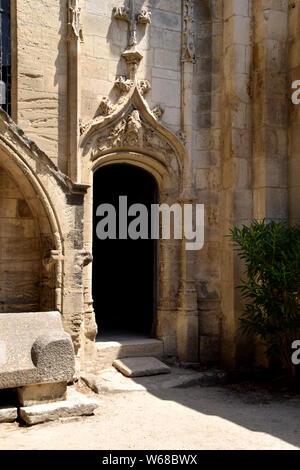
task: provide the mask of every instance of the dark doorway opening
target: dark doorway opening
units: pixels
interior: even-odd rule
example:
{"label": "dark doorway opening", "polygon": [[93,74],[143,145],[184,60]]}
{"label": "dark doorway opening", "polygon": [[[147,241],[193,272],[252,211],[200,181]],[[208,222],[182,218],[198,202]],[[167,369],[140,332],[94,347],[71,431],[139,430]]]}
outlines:
{"label": "dark doorway opening", "polygon": [[[150,239],[150,226],[151,204],[157,203],[158,191],[155,179],[146,171],[132,165],[124,164],[112,164],[101,168],[95,172],[93,188],[93,290],[94,308],[100,337],[104,335],[112,337],[124,334],[140,334],[148,336],[155,336],[155,326],[157,291],[157,242]],[[127,196],[127,202],[128,208],[133,204],[144,204],[148,210],[148,216],[149,235],[148,239],[119,239],[119,196]],[[96,226],[103,217],[96,216],[96,211],[100,204],[112,204],[116,209],[117,239],[110,239],[100,240],[96,234]],[[128,217],[128,224],[136,217]]]}

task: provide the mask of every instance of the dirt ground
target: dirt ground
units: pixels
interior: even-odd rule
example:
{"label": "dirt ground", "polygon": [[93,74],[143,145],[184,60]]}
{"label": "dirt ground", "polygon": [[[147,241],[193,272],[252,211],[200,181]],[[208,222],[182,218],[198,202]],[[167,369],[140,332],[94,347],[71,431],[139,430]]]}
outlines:
{"label": "dirt ground", "polygon": [[207,449],[211,450],[220,449],[300,449],[300,397],[287,395],[275,396],[266,391],[242,389],[228,386],[206,387],[197,386],[167,390],[145,391],[105,394],[98,396],[87,390],[82,386],[80,390],[99,398],[99,407],[95,416],[42,424],[28,428],[22,427],[17,423],[0,425],[0,449],[104,449],[108,450],[123,449],[148,449],[152,450],[165,449],[169,450],[176,449]]}

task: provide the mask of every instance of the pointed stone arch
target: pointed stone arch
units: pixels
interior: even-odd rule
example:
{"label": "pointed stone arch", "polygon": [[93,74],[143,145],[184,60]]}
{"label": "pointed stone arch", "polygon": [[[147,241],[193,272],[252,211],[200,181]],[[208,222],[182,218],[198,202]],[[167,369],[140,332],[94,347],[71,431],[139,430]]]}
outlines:
{"label": "pointed stone arch", "polygon": [[[151,173],[157,182],[159,191],[159,203],[180,204],[187,202],[187,196],[191,193],[190,186],[189,163],[183,135],[177,136],[159,122],[163,112],[159,105],[151,110],[143,96],[150,87],[148,80],[133,80],[117,77],[115,85],[121,93],[115,105],[108,98],[104,98],[100,105],[100,114],[81,127],[81,141],[80,145],[82,182],[90,186],[85,201],[85,224],[84,243],[87,250],[92,252],[93,194],[93,174],[99,167],[116,163],[125,163],[138,166]],[[185,317],[185,312],[191,311],[196,319],[194,291],[186,288],[186,281],[181,277],[185,275],[185,254],[181,240],[159,240],[158,297],[156,337],[164,341],[165,354],[179,355],[183,358],[195,353],[198,344],[188,344],[190,326]],[[84,275],[84,288],[87,300],[86,305],[88,309],[85,316],[88,320],[86,325],[85,334],[88,339],[94,339],[95,325],[95,315],[93,310],[92,287],[92,266],[88,265]],[[196,332],[193,336],[198,337]],[[191,353],[186,353],[190,349]]]}
{"label": "pointed stone arch", "polygon": [[[81,129],[81,171],[83,183],[90,185],[85,202],[85,224],[84,243],[88,251],[92,251],[93,189],[93,174],[100,166],[118,163],[125,163],[138,166],[151,173],[157,182],[159,190],[159,203],[166,203],[170,205],[177,203],[181,204],[189,190],[188,157],[182,140],[159,122],[163,110],[158,106],[151,110],[143,96],[146,90],[150,86],[147,81],[126,80],[122,77],[118,77],[115,85],[122,92],[115,106],[106,97],[100,105],[101,114],[83,125]],[[183,259],[182,242],[178,240],[159,240],[159,259],[158,280],[159,286],[156,336],[164,341],[165,354],[177,355],[177,332],[178,326],[177,317]],[[94,320],[92,292],[91,287],[92,266],[90,264],[85,273],[84,282],[88,309],[86,313],[89,323],[86,327],[85,334],[90,340],[89,326],[94,332],[94,321],[90,323],[91,315]]]}
{"label": "pointed stone arch", "polygon": [[80,349],[81,330],[83,323],[83,299],[82,276],[83,266],[90,261],[90,254],[83,249],[82,235],[83,201],[86,190],[85,186],[73,184],[37,146],[37,145],[25,136],[23,131],[13,122],[5,112],[0,109],[0,166],[5,169],[20,189],[34,217],[41,245],[40,276],[40,290],[43,298],[40,310],[57,310],[61,312],[65,329],[71,334],[76,352]]}
{"label": "pointed stone arch", "polygon": [[86,123],[82,128],[81,148],[83,167],[83,180],[89,180],[89,171],[107,161],[111,155],[111,162],[121,154],[127,154],[127,159],[131,159],[130,163],[149,166],[150,172],[159,173],[161,179],[168,178],[170,187],[176,188],[179,194],[187,188],[188,183],[185,171],[185,165],[187,158],[184,146],[180,139],[158,121],[162,111],[158,106],[151,111],[147,103],[143,97],[141,85],[138,81],[129,91],[126,96],[122,96],[114,107],[112,104],[105,108],[107,115],[101,115]]}

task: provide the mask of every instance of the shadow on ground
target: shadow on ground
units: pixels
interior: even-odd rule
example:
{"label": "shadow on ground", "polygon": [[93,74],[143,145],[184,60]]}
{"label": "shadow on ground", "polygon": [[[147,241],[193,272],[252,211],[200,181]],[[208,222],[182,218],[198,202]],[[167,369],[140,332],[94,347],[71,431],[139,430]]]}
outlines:
{"label": "shadow on ground", "polygon": [[[181,389],[182,393],[178,393],[179,388],[164,389],[157,384],[160,379],[156,377],[144,377],[131,379],[136,383],[145,386],[148,392],[165,401],[174,401],[205,415],[217,416],[243,427],[255,433],[265,433],[280,439],[296,447],[300,447],[300,430],[299,426],[300,416],[300,395],[286,390],[269,391],[265,383],[257,383],[245,381],[238,383],[231,383],[214,386],[202,386],[196,385]],[[169,379],[173,376],[169,374]]]}

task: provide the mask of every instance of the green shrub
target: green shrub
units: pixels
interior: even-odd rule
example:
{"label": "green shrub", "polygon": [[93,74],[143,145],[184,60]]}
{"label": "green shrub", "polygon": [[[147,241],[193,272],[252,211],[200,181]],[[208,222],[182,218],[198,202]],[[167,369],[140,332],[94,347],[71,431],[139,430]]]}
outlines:
{"label": "green shrub", "polygon": [[244,261],[247,273],[247,279],[243,280],[239,286],[246,303],[244,312],[241,318],[241,325],[244,332],[258,335],[266,345],[266,352],[269,357],[280,359],[283,366],[288,368],[295,374],[295,369],[291,360],[291,344],[294,339],[299,339],[300,321],[300,226],[288,227],[284,222],[270,223],[254,221],[250,227],[234,228],[231,231],[232,240],[240,258]]}

